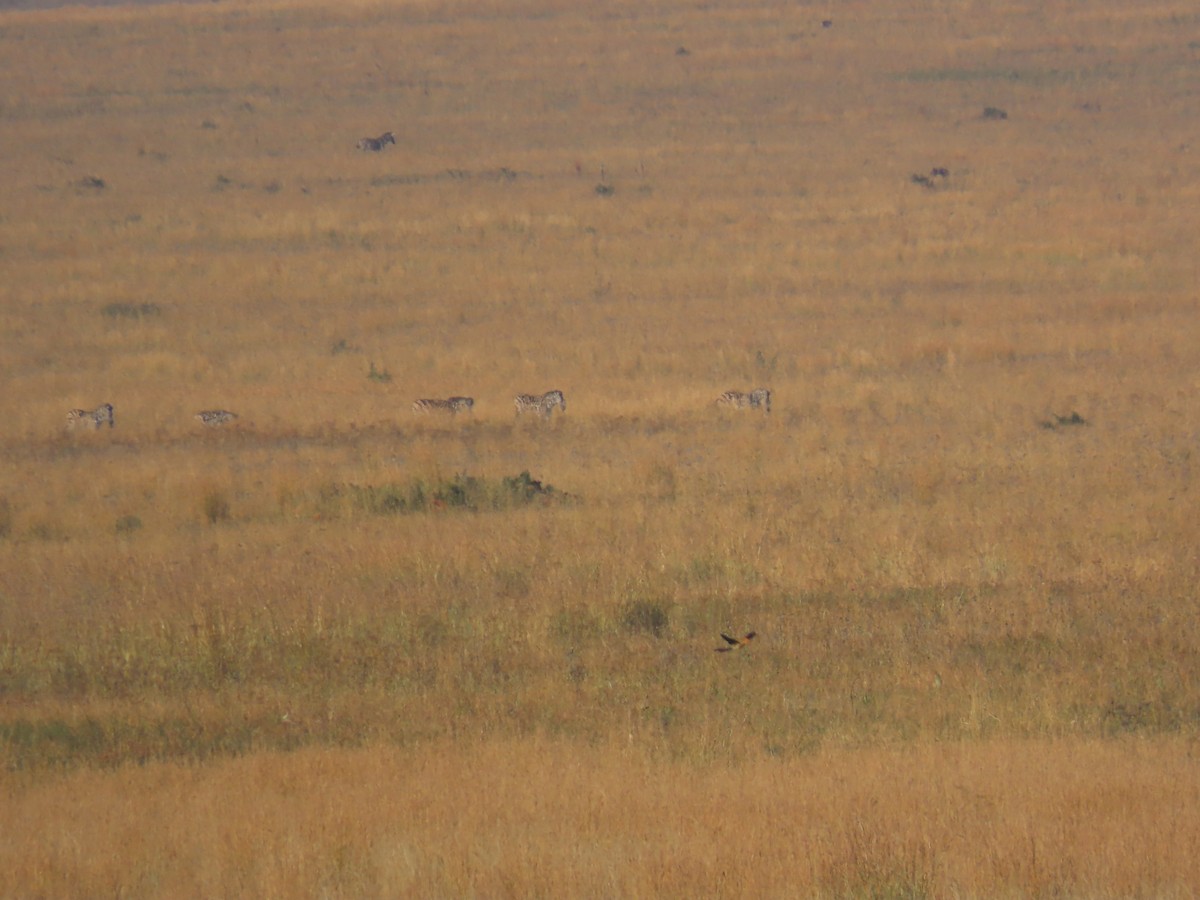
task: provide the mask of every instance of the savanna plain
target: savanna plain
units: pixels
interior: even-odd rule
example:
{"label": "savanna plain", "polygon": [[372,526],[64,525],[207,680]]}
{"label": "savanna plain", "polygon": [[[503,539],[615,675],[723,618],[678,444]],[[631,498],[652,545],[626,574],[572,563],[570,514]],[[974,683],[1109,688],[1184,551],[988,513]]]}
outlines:
{"label": "savanna plain", "polygon": [[[1194,454],[1199,426],[1200,14],[1187,2],[722,3],[534,0],[310,3],[229,2],[0,12],[0,274],[0,896],[441,896],[1190,897],[1200,892],[1200,642]],[[562,390],[567,409],[516,416],[514,395]],[[113,404],[114,426],[67,430],[67,410]],[[770,389],[771,410],[717,406],[723,390]],[[413,413],[414,399],[474,397],[459,415]],[[229,409],[238,419],[207,429],[194,415]],[[727,653],[721,633],[756,639]],[[355,144],[392,131],[378,152]]]}

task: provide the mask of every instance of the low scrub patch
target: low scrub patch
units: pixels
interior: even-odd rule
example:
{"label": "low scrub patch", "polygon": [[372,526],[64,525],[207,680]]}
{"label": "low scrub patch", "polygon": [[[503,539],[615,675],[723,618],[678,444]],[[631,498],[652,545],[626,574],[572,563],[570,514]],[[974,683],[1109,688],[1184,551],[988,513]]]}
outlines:
{"label": "low scrub patch", "polygon": [[160,316],[163,311],[158,304],[148,302],[138,303],[114,302],[104,306],[101,311],[102,315],[108,318],[119,319],[139,319]]}
{"label": "low scrub patch", "polygon": [[431,481],[418,479],[407,482],[392,482],[378,485],[336,484],[327,486],[322,492],[322,506],[327,507],[331,501],[344,501],[351,511],[382,515],[448,510],[480,511],[510,509],[538,503],[545,505],[571,501],[574,497],[532,478],[527,470],[517,475],[494,480],[460,473],[449,478]]}
{"label": "low scrub patch", "polygon": [[389,383],[392,379],[392,375],[385,369],[376,369],[375,364],[370,362],[367,377],[369,380],[380,383]]}
{"label": "low scrub patch", "polygon": [[626,604],[622,613],[622,621],[625,628],[632,633],[646,633],[658,638],[664,635],[669,625],[669,613],[663,604],[657,602],[644,600],[636,600]]}

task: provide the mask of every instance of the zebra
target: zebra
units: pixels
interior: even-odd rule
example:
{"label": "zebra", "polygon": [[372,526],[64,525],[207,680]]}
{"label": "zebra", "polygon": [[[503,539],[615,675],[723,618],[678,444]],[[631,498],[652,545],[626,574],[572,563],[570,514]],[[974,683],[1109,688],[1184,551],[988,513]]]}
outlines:
{"label": "zebra", "polygon": [[453,416],[462,411],[471,412],[475,401],[470,397],[455,396],[444,400],[440,399],[419,399],[414,401],[412,405],[413,412],[424,414],[439,412],[447,413]]}
{"label": "zebra", "polygon": [[763,388],[758,388],[747,392],[732,390],[727,391],[721,394],[716,401],[718,405],[728,406],[735,408],[760,408],[769,414],[771,410],[771,390]]}
{"label": "zebra", "polygon": [[396,144],[395,138],[392,132],[388,131],[377,138],[367,137],[363,138],[357,142],[356,148],[361,151],[366,151],[377,152],[382,151],[387,144]]}
{"label": "zebra", "polygon": [[75,409],[70,410],[67,415],[67,430],[99,430],[106,422],[110,428],[114,426],[114,408],[110,403],[104,403],[93,410]]}
{"label": "zebra", "polygon": [[193,417],[207,427],[218,427],[229,423],[238,418],[236,414],[226,410],[202,410]]}
{"label": "zebra", "polygon": [[514,402],[517,415],[532,411],[536,411],[548,419],[556,406],[565,413],[566,409],[565,397],[561,390],[553,390],[541,395],[520,394],[515,397]]}

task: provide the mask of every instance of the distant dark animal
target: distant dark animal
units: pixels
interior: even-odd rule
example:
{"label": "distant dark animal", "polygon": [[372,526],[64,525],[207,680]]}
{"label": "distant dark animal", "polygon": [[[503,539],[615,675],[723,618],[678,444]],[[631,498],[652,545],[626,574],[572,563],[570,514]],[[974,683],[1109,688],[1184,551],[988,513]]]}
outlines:
{"label": "distant dark animal", "polygon": [[1053,430],[1061,427],[1080,426],[1087,425],[1088,421],[1076,411],[1072,411],[1071,415],[1065,415],[1052,414],[1053,421],[1046,420],[1039,423],[1042,428],[1049,430]]}
{"label": "distant dark animal", "polygon": [[752,631],[741,638],[732,637],[724,633],[720,634],[722,638],[729,646],[717,647],[714,652],[728,652],[742,648],[749,644],[756,636],[756,632]]}
{"label": "distant dark animal", "polygon": [[545,418],[549,418],[556,407],[565,413],[566,407],[564,394],[557,389],[540,395],[520,394],[513,399],[517,415],[529,412],[536,412]]}
{"label": "distant dark animal", "polygon": [[747,392],[732,390],[722,393],[717,399],[717,404],[721,406],[728,406],[734,408],[749,408],[762,409],[766,414],[771,412],[771,390],[763,388],[758,388]]}
{"label": "distant dark animal", "polygon": [[359,140],[356,146],[358,150],[376,152],[382,151],[386,145],[396,143],[393,133],[389,131],[376,138],[366,137]]}
{"label": "distant dark animal", "polygon": [[932,189],[936,188],[935,179],[947,179],[949,176],[949,169],[942,167],[935,167],[930,170],[929,176],[918,173],[913,174],[911,177],[912,182],[921,186]]}
{"label": "distant dark animal", "polygon": [[986,106],[982,113],[982,118],[986,120],[1005,120],[1009,117],[1006,111],[998,107]]}
{"label": "distant dark animal", "polygon": [[236,414],[226,410],[205,410],[197,413],[194,418],[199,421],[206,427],[219,427],[234,421],[239,417]]}
{"label": "distant dark animal", "polygon": [[70,410],[67,415],[67,430],[99,430],[105,423],[111,428],[115,425],[113,405],[105,403],[92,410],[74,409]]}

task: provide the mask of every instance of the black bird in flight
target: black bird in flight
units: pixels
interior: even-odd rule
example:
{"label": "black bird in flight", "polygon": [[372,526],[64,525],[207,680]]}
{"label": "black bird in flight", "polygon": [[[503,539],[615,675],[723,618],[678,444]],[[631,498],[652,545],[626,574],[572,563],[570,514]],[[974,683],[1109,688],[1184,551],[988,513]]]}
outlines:
{"label": "black bird in flight", "polygon": [[741,638],[734,638],[724,633],[720,634],[722,638],[729,646],[720,647],[715,649],[715,652],[728,652],[739,649],[745,646],[756,637],[756,632],[752,631]]}

